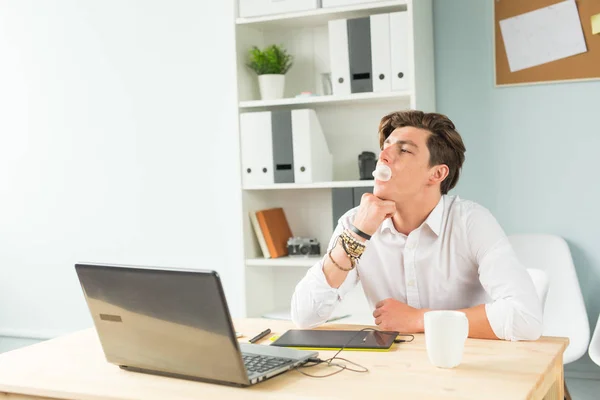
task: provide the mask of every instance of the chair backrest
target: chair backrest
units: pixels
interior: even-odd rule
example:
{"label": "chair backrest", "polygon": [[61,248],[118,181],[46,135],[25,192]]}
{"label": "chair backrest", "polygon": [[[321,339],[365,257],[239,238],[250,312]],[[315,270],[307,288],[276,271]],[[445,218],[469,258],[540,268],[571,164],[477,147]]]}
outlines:
{"label": "chair backrest", "polygon": [[527,268],[527,272],[528,272],[532,280],[541,303],[543,309],[545,306],[548,291],[549,287],[549,279],[547,273],[540,269]]}
{"label": "chair backrest", "polygon": [[596,326],[590,343],[589,350],[589,355],[593,362],[600,366],[600,315],[596,324]]}
{"label": "chair backrest", "polygon": [[561,336],[570,338],[570,343],[563,356],[563,363],[570,363],[580,358],[587,350],[590,337],[589,323],[579,283],[569,248],[565,240],[558,236],[552,235],[523,234],[509,236],[510,241],[519,259],[526,268],[543,270],[547,274],[549,281],[549,286],[544,311],[543,334],[549,336]]}

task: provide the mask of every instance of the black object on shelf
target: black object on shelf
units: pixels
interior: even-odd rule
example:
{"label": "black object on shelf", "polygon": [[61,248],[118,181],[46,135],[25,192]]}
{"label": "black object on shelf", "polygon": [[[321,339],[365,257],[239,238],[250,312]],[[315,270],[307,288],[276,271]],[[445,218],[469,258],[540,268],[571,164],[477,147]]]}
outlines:
{"label": "black object on shelf", "polygon": [[373,176],[372,174],[376,167],[377,159],[375,153],[367,151],[363,151],[358,157],[359,172],[360,180],[372,180]]}

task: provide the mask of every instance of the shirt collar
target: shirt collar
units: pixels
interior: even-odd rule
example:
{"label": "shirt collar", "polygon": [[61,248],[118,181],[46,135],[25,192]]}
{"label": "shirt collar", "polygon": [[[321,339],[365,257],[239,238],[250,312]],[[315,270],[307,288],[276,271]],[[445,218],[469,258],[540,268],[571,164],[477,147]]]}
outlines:
{"label": "shirt collar", "polygon": [[439,236],[441,231],[443,214],[444,210],[444,196],[442,195],[438,203],[429,215],[423,224],[427,224],[434,233]]}
{"label": "shirt collar", "polygon": [[[444,209],[444,196],[441,196],[440,200],[436,206],[429,215],[424,222],[423,225],[428,225],[431,230],[438,236],[440,235],[442,225],[442,221]],[[393,222],[391,218],[386,218],[380,227],[380,230],[382,233],[389,229],[392,233],[400,233],[394,228]]]}

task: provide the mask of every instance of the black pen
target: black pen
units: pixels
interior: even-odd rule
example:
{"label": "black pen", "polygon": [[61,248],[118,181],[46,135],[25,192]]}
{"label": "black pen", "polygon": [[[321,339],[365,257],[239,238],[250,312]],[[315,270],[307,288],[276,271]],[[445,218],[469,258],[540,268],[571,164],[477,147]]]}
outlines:
{"label": "black pen", "polygon": [[270,333],[271,333],[271,331],[270,329],[266,329],[266,330],[260,333],[251,339],[250,338],[249,343],[253,343],[263,338]]}

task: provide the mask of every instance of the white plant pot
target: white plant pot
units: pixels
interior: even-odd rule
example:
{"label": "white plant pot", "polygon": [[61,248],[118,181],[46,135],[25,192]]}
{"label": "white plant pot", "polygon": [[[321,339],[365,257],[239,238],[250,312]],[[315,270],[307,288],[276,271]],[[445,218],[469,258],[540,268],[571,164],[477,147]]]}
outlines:
{"label": "white plant pot", "polygon": [[281,74],[264,74],[264,75],[258,75],[260,91],[262,100],[270,100],[279,99],[283,98],[284,94],[285,79],[285,75]]}

